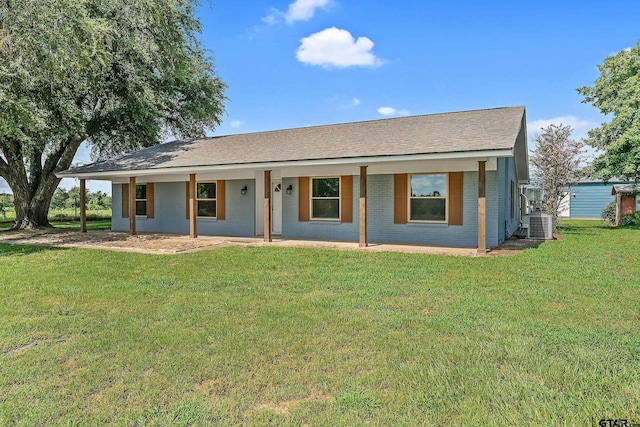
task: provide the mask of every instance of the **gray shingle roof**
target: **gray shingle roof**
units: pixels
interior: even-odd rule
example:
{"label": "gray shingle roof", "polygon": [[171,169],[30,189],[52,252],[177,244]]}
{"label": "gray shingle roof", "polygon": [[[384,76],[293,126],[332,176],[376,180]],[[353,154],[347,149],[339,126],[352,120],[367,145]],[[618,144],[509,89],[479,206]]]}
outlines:
{"label": "gray shingle roof", "polygon": [[617,184],[612,186],[612,195],[619,194],[631,194],[635,192],[636,190],[636,185],[634,184]]}
{"label": "gray shingle roof", "polygon": [[98,172],[242,164],[365,157],[444,153],[513,149],[518,136],[522,135],[525,111],[524,107],[499,108],[386,119],[223,136],[218,136],[196,140],[168,142],[127,154],[116,158],[71,168],[59,175],[69,175]]}

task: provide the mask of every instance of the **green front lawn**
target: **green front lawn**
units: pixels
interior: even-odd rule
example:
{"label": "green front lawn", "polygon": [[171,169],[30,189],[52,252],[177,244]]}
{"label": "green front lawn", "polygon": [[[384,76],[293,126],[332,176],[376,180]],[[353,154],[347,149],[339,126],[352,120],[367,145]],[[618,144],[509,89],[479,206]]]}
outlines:
{"label": "green front lawn", "polygon": [[[79,221],[79,209],[68,208],[62,209],[52,209],[49,210],[48,216],[49,220],[55,224],[60,221],[72,220]],[[110,219],[112,215],[112,209],[87,209],[86,213],[88,220],[101,220]],[[12,223],[16,217],[14,209],[10,208],[5,210],[4,212],[0,212],[0,226],[4,223]]]}
{"label": "green front lawn", "polygon": [[[41,233],[52,233],[66,231],[80,231],[80,225],[79,221],[57,221],[52,223],[54,228],[52,229],[37,230],[32,232]],[[105,219],[95,219],[87,221],[87,230],[109,230],[111,227],[111,221],[110,217]],[[0,231],[10,228],[14,223],[11,222],[0,222]]]}
{"label": "green front lawn", "polygon": [[173,256],[72,249],[0,245],[0,425],[135,426],[176,425],[231,425],[352,426],[356,425],[529,426],[596,426],[599,419],[627,419],[640,424],[640,230],[604,228],[598,222],[566,222],[562,241],[544,244],[509,257],[460,257],[273,247],[232,247]]}

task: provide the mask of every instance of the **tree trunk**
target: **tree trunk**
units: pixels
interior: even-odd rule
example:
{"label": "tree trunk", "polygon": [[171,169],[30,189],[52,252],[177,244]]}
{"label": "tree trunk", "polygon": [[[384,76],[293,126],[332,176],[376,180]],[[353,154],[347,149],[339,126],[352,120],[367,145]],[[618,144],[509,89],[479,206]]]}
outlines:
{"label": "tree trunk", "polygon": [[16,219],[12,228],[13,229],[25,229],[29,230],[49,228],[52,227],[48,220],[48,206],[45,210],[42,205],[31,208],[31,203],[27,200],[20,200],[14,195],[14,201],[16,213]]}
{"label": "tree trunk", "polygon": [[51,200],[60,180],[54,176],[49,176],[40,180],[40,182],[26,183],[26,177],[23,179],[15,179],[15,177],[10,177],[6,180],[13,191],[16,216],[12,229],[40,229],[52,227],[48,220],[48,213]]}
{"label": "tree trunk", "polygon": [[61,180],[55,176],[55,172],[67,169],[71,164],[73,157],[84,137],[77,137],[68,140],[57,149],[49,154],[43,164],[42,159],[42,151],[32,150],[32,158],[26,161],[22,154],[22,147],[17,142],[11,146],[6,142],[0,145],[0,154],[4,155],[4,160],[0,155],[0,174],[7,182],[13,192],[16,217],[12,230],[23,229],[39,229],[52,227],[48,220],[48,213],[52,198],[57,187]]}

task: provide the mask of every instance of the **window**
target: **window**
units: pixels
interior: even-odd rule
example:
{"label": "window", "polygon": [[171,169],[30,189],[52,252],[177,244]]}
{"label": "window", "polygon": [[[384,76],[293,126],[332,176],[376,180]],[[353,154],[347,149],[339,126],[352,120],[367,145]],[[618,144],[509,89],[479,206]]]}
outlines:
{"label": "window", "polygon": [[136,200],[135,202],[136,212],[136,216],[147,216],[147,185],[143,184],[141,185],[136,185],[135,192],[135,196]]}
{"label": "window", "polygon": [[447,174],[422,174],[420,175],[410,175],[409,184],[409,221],[445,222],[447,218]]}
{"label": "window", "polygon": [[340,177],[328,177],[324,178],[311,178],[311,217],[314,219],[340,219]]}
{"label": "window", "polygon": [[201,182],[196,184],[197,212],[197,217],[206,217],[215,218],[217,213],[216,182]]}

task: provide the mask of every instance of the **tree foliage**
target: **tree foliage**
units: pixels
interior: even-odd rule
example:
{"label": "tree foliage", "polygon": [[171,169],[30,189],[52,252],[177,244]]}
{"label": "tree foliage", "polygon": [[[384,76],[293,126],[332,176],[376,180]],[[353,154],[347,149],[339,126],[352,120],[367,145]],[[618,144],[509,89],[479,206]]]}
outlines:
{"label": "tree foliage", "polygon": [[604,152],[593,161],[593,169],[597,175],[605,179],[624,177],[637,182],[640,178],[640,41],[637,46],[629,50],[625,50],[605,58],[603,64],[597,66],[601,73],[592,86],[585,86],[577,89],[580,94],[584,95],[583,103],[591,103],[603,113],[612,117],[610,121],[590,131],[586,143]]}
{"label": "tree foliage", "polygon": [[7,212],[12,209],[13,209],[13,203],[11,195],[10,195],[6,193],[0,193],[0,215],[1,215],[3,219],[7,217]]}
{"label": "tree foliage", "polygon": [[219,125],[224,108],[224,84],[215,73],[212,61],[196,38],[202,27],[195,15],[197,0],[0,0],[0,175],[7,181],[15,196],[16,220],[14,227],[28,228],[48,225],[47,212],[59,180],[54,173],[68,168],[80,144],[85,141],[89,144],[95,157],[105,157],[153,145],[168,137],[198,137]]}
{"label": "tree foliage", "polygon": [[[51,203],[51,208],[60,210],[67,209],[79,208],[80,189],[77,185],[68,190],[58,186],[53,196]],[[87,209],[102,210],[111,208],[111,196],[101,191],[92,192],[90,191],[86,191],[85,196]]]}
{"label": "tree foliage", "polygon": [[542,189],[542,212],[553,216],[554,230],[557,223],[558,211],[562,199],[569,190],[582,177],[583,143],[571,139],[572,127],[552,124],[535,134],[534,139],[535,147],[530,156],[530,162],[533,167],[533,182]]}

